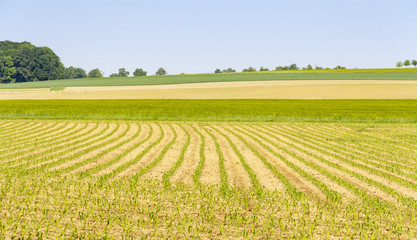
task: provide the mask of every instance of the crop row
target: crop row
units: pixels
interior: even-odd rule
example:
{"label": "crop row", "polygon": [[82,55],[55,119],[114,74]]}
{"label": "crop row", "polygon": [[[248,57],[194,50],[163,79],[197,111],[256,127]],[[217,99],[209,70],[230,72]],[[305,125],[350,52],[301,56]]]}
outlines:
{"label": "crop row", "polygon": [[[277,123],[272,124],[218,123],[196,123],[178,122],[166,123],[106,122],[102,123],[78,121],[4,121],[0,123],[2,145],[0,147],[0,168],[16,172],[21,175],[48,172],[53,176],[75,174],[82,178],[89,177],[97,177],[102,181],[112,181],[124,177],[140,179],[151,178],[161,179],[166,186],[178,181],[193,185],[205,184],[219,185],[226,191],[231,187],[254,187],[259,193],[264,189],[283,191],[295,196],[300,195],[308,195],[320,199],[344,200],[359,199],[366,201],[382,201],[388,204],[400,204],[416,209],[417,193],[417,170],[415,166],[417,147],[411,142],[383,132],[357,131],[349,126],[359,126],[354,124],[341,126],[337,124]],[[396,125],[395,130],[416,135],[416,132],[407,131],[415,125]]]}

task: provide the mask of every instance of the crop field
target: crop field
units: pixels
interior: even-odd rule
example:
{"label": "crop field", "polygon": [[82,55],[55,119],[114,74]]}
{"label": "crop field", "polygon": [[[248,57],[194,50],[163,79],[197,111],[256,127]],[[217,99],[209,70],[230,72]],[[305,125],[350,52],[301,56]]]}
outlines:
{"label": "crop field", "polygon": [[417,80],[364,80],[360,81],[354,80],[279,80],[277,81],[271,80],[269,81],[249,81],[227,82],[216,82],[158,85],[134,86],[117,86],[63,87],[41,88],[17,89],[0,89],[0,100],[41,100],[64,99],[82,99],[86,100],[109,99],[417,99]]}
{"label": "crop field", "polygon": [[144,238],[262,238],[278,239],[287,238],[359,238],[392,239],[417,237],[417,140],[417,123],[377,123],[239,122],[72,120],[0,120],[0,236],[7,238],[17,237],[30,238],[52,237],[57,238],[128,238],[140,236]]}
{"label": "crop field", "polygon": [[67,87],[80,87],[103,86],[130,86],[153,85],[183,84],[192,83],[227,82],[252,81],[291,80],[417,80],[417,68],[407,68],[403,69],[357,69],[335,70],[320,70],[280,71],[259,72],[249,73],[206,74],[187,74],[158,76],[136,77],[99,78],[54,80],[33,82],[29,82],[8,84],[0,84],[0,89],[14,89],[37,88],[44,88],[61,89]]}

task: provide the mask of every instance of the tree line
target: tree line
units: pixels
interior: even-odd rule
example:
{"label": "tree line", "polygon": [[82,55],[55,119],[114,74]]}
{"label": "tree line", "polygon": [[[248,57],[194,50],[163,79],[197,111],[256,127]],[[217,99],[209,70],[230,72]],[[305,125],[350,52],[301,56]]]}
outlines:
{"label": "tree line", "polygon": [[408,67],[412,65],[415,67],[417,66],[417,60],[405,60],[404,62],[400,61],[399,60],[396,64],[396,67],[399,68],[404,67],[402,66]]}
{"label": "tree line", "polygon": [[[278,66],[274,69],[277,71],[296,70],[300,70],[300,68],[295,63],[288,66]],[[250,67],[243,69],[242,72],[254,72],[261,71],[259,72],[266,71],[270,71],[270,69],[261,66],[258,71],[256,68],[250,66]],[[324,68],[316,65],[314,69],[311,64],[309,64],[305,67],[302,67],[301,70],[321,70],[325,69],[327,70],[332,68]],[[236,70],[232,68],[228,68],[223,70],[219,69],[217,69],[213,72],[216,73],[232,73],[236,72]],[[335,68],[332,69],[346,69],[346,67],[337,65]]]}
{"label": "tree line", "polygon": [[[104,73],[100,69],[96,68],[91,70],[87,73],[84,69],[72,66],[66,68],[63,64],[58,56],[48,47],[38,47],[28,42],[0,41],[0,83],[28,82],[61,79],[97,78],[103,77]],[[119,73],[111,74],[110,77],[125,77],[129,76],[129,72],[124,68],[120,68]],[[141,68],[137,68],[133,73],[133,76],[147,76],[147,72]],[[167,71],[161,67],[154,75],[166,75]]]}

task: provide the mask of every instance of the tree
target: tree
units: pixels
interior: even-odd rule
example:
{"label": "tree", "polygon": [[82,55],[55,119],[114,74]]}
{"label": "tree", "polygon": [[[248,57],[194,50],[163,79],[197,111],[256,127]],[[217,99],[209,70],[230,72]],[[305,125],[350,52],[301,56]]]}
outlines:
{"label": "tree", "polygon": [[7,56],[5,57],[0,57],[0,83],[12,83],[15,81],[16,69],[14,66],[13,61],[11,56]]}
{"label": "tree", "polygon": [[267,68],[265,68],[261,66],[259,71],[269,71],[269,69]]}
{"label": "tree", "polygon": [[415,68],[417,65],[417,60],[412,60],[412,63],[411,63]]}
{"label": "tree", "polygon": [[155,75],[160,75],[158,76],[164,75],[168,74],[167,73],[165,69],[161,67],[162,68],[159,68],[157,72],[156,71]]}
{"label": "tree", "polygon": [[397,69],[398,68],[401,68],[403,65],[404,64],[400,61],[399,60],[396,64]]}
{"label": "tree", "polygon": [[64,67],[59,58],[52,50],[46,47],[37,47],[33,48],[24,48],[20,50],[17,54],[13,56],[14,65],[17,71],[16,78],[16,82],[23,82],[51,80],[64,78]]}
{"label": "tree", "polygon": [[103,77],[103,75],[104,73],[97,68],[93,69],[88,73],[88,78],[99,78]]}
{"label": "tree", "polygon": [[133,73],[134,76],[147,76],[147,72],[145,71],[141,68],[139,69],[137,68]]}
{"label": "tree", "polygon": [[125,68],[119,68],[119,75],[118,73],[119,77],[128,77],[130,73],[128,71],[127,72]]}
{"label": "tree", "polygon": [[323,67],[317,66],[315,66],[315,70],[323,70]]}
{"label": "tree", "polygon": [[313,68],[309,63],[306,68],[306,70],[313,70]]}
{"label": "tree", "polygon": [[410,60],[405,60],[403,64],[403,65],[407,67],[411,65],[411,64]]}
{"label": "tree", "polygon": [[231,73],[236,72],[236,70],[231,68],[226,69],[222,70],[223,73]]}
{"label": "tree", "polygon": [[108,76],[110,77],[119,77],[119,74],[117,73],[113,73]]}
{"label": "tree", "polygon": [[252,67],[248,67],[250,68],[244,69],[243,68],[242,72],[256,72],[256,69]]}
{"label": "tree", "polygon": [[217,73],[215,74],[220,73],[221,73],[221,70],[220,69],[216,69],[214,73]]}
{"label": "tree", "polygon": [[69,66],[71,67],[65,68],[64,73],[64,78],[67,79],[71,79],[86,78],[87,76],[86,71],[84,69],[80,68],[74,68],[73,66]]}
{"label": "tree", "polygon": [[346,67],[340,66],[339,65],[334,68],[335,69],[346,69]]}
{"label": "tree", "polygon": [[289,70],[299,70],[299,69],[295,63],[293,65],[292,63],[289,67]]}
{"label": "tree", "polygon": [[31,81],[60,79],[64,78],[64,67],[59,57],[48,47],[37,47],[28,42],[21,42],[23,43],[8,41],[1,41],[0,46],[1,70],[0,77],[2,82],[27,82]]}

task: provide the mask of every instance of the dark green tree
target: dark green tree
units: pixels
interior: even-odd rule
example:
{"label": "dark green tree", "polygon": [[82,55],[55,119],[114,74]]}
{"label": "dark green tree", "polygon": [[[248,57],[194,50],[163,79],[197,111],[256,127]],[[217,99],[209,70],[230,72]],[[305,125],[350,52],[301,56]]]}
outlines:
{"label": "dark green tree", "polygon": [[138,67],[133,73],[134,76],[147,76],[147,72],[145,71],[141,68],[138,69]]}
{"label": "dark green tree", "polygon": [[80,68],[76,68],[72,66],[65,68],[64,73],[64,77],[65,79],[69,79],[86,78],[87,76],[86,71],[84,69]]}
{"label": "dark green tree", "polygon": [[119,77],[128,77],[130,73],[128,71],[127,72],[125,68],[119,68],[119,75],[118,73]]}
{"label": "dark green tree", "polygon": [[299,69],[295,63],[290,65],[288,70],[299,70]]}
{"label": "dark green tree", "polygon": [[407,67],[411,65],[411,61],[409,60],[405,60],[403,64],[403,65]]}
{"label": "dark green tree", "polygon": [[0,57],[0,83],[12,83],[15,81],[16,69],[14,66],[13,61],[11,56],[6,56],[4,57]]}
{"label": "dark green tree", "polygon": [[93,69],[88,73],[88,78],[99,78],[103,77],[103,75],[104,73],[97,68]]}
{"label": "dark green tree", "polygon": [[112,73],[112,75],[111,73],[109,77],[119,77],[119,74],[117,73]]}
{"label": "dark green tree", "polygon": [[411,63],[415,68],[417,65],[417,60],[412,60],[412,63]]}
{"label": "dark green tree", "polygon": [[221,73],[222,71],[220,69],[216,69],[214,73]]}
{"label": "dark green tree", "polygon": [[159,68],[155,74],[156,75],[160,75],[158,76],[164,75],[168,74],[167,73],[165,69],[161,67],[162,68]]}
{"label": "dark green tree", "polygon": [[265,68],[261,66],[259,71],[269,71],[269,69],[267,68]]}

